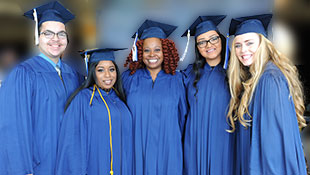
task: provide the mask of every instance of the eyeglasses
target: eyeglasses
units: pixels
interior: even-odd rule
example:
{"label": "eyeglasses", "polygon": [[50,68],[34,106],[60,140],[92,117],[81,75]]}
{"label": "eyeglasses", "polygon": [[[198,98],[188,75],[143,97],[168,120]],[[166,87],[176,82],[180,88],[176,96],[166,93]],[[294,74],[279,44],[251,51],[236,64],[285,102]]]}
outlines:
{"label": "eyeglasses", "polygon": [[197,46],[200,48],[203,48],[207,46],[208,42],[209,42],[214,45],[215,43],[216,45],[219,41],[220,36],[219,38],[219,36],[215,36],[209,39],[210,40],[205,40],[197,42]]}
{"label": "eyeglasses", "polygon": [[50,39],[54,38],[55,34],[56,34],[59,39],[67,39],[67,33],[64,31],[63,31],[56,33],[49,30],[47,30],[45,31],[40,33],[41,36],[42,34],[46,37],[44,38]]}

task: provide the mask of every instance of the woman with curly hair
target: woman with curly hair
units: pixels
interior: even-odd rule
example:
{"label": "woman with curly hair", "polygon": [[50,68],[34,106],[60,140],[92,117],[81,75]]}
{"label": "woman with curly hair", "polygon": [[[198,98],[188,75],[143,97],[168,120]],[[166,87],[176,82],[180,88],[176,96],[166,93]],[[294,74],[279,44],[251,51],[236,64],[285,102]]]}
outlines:
{"label": "woman with curly hair", "polygon": [[306,175],[306,166],[299,129],[305,127],[305,119],[303,118],[304,106],[302,86],[296,68],[288,58],[279,52],[267,38],[266,29],[272,17],[271,13],[262,15],[251,16],[232,19],[230,26],[230,34],[235,36],[232,45],[231,55],[229,65],[228,74],[231,96],[228,118],[232,127],[231,132],[236,132],[237,142],[236,157],[236,174],[249,175],[253,174],[268,175],[280,174],[283,175]]}
{"label": "woman with curly hair", "polygon": [[226,39],[219,31],[217,26],[226,16],[221,15],[219,16],[199,16],[196,20],[183,35],[184,37],[188,32],[188,37],[195,36],[195,48],[196,58],[194,63],[189,65],[186,70],[183,71],[184,75],[184,80],[187,90],[187,97],[189,105],[189,111],[186,123],[184,143],[184,174],[189,175],[211,175],[215,174],[224,175],[231,175],[233,171],[234,139],[234,134],[228,133],[226,130],[230,129],[228,122],[226,121],[227,109],[229,103],[230,97],[228,85],[226,78],[225,61],[225,53]]}
{"label": "woman with curly hair", "polygon": [[129,69],[122,74],[124,90],[128,106],[133,116],[134,154],[134,175],[141,175],[146,174],[151,175],[166,175],[171,174],[178,175],[182,175],[183,164],[182,139],[185,117],[187,110],[185,91],[181,73],[176,71],[179,59],[179,57],[173,41],[167,38],[177,27],[149,20],[146,20],[139,29],[136,35],[140,40],[136,42],[137,60],[133,61],[132,57],[135,53],[130,53],[126,60],[125,67],[129,64]]}

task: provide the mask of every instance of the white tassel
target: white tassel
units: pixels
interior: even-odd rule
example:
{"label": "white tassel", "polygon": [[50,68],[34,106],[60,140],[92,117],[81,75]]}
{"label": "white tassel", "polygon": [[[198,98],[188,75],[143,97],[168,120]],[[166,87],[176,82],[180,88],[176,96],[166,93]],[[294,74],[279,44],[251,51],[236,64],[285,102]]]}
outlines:
{"label": "white tassel", "polygon": [[134,62],[138,61],[137,48],[136,44],[138,36],[138,32],[136,32],[136,37],[135,35],[134,43],[131,50],[132,50],[132,61]]}
{"label": "white tassel", "polygon": [[180,61],[183,61],[184,60],[188,50],[188,47],[190,39],[190,31],[188,28],[187,37],[187,42],[185,50],[181,58],[180,57]]}
{"label": "white tassel", "polygon": [[34,10],[33,14],[35,23],[35,45],[38,45],[39,43],[39,36],[38,25],[38,21],[36,9],[34,7],[33,12]]}
{"label": "white tassel", "polygon": [[88,63],[89,59],[87,53],[88,52],[85,52],[84,61],[85,61],[86,71],[86,75],[85,80],[88,74]]}

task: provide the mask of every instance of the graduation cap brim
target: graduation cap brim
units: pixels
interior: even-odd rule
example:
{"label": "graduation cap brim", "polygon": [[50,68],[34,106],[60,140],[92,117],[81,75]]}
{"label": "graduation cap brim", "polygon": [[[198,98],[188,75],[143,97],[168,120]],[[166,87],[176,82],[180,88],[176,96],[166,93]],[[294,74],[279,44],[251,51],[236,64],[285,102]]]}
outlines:
{"label": "graduation cap brim", "polygon": [[[154,37],[163,39],[168,37],[177,27],[178,26],[175,26],[158,22],[150,20],[146,20],[139,28],[137,32],[138,32],[138,38],[143,39]],[[137,33],[133,34],[132,38],[135,38],[136,34]]]}
{"label": "graduation cap brim", "polygon": [[[64,24],[71,20],[75,18],[75,16],[67,9],[61,4],[57,1],[52,1],[54,2],[51,2],[35,8],[37,13],[39,25],[47,21],[56,21],[60,22]],[[24,13],[24,16],[34,20],[34,16],[33,15],[34,9],[32,9]]]}
{"label": "graduation cap brim", "polygon": [[267,32],[268,26],[271,20],[272,16],[272,14],[262,14],[264,15],[246,16],[248,17],[233,18],[231,21],[229,29],[229,35],[238,35],[251,32],[259,33],[264,35],[267,36]]}
{"label": "graduation cap brim", "polygon": [[[188,28],[190,31],[190,35],[193,36],[197,36],[203,33],[207,32],[211,30],[218,30],[216,26],[223,21],[226,17],[226,15],[217,15],[213,16],[199,16],[192,25]],[[187,31],[185,31],[181,37],[186,36],[187,36]],[[197,31],[197,26],[201,25],[202,23],[202,25],[199,31]]]}

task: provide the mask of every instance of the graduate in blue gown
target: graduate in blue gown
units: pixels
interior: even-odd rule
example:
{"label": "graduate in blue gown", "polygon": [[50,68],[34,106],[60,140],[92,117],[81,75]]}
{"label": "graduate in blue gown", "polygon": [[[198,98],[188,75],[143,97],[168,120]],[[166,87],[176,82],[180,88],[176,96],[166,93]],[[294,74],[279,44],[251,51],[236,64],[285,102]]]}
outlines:
{"label": "graduate in blue gown", "polygon": [[182,145],[182,137],[184,129],[184,125],[187,108],[185,90],[182,80],[181,73],[176,71],[176,69],[179,57],[173,41],[167,38],[177,27],[149,20],[146,20],[139,29],[135,36],[141,39],[135,43],[135,52],[130,53],[126,61],[125,67],[129,63],[129,69],[122,74],[123,84],[128,106],[133,115],[134,153],[134,175],[147,175],[182,175],[183,160]]}
{"label": "graduate in blue gown", "polygon": [[188,31],[191,36],[195,36],[195,50],[196,56],[194,64],[190,64],[184,72],[184,80],[187,90],[187,97],[189,105],[189,111],[186,123],[184,143],[184,174],[189,175],[230,175],[233,173],[234,151],[234,135],[226,131],[231,128],[226,120],[227,110],[230,98],[228,84],[226,78],[225,62],[226,40],[216,27],[226,16],[221,15],[219,16],[199,16],[196,20],[183,35],[185,37]]}
{"label": "graduate in blue gown", "polygon": [[58,135],[66,101],[69,96],[79,85],[78,78],[76,72],[61,60],[60,58],[67,46],[67,36],[65,23],[74,18],[72,14],[60,4],[56,1],[41,6],[25,13],[26,17],[35,18],[38,23],[35,30],[40,30],[40,36],[36,35],[40,52],[37,56],[30,58],[16,66],[7,77],[2,84],[0,91],[0,138],[1,142],[0,151],[0,174],[21,175],[29,174],[42,175],[53,175],[55,166]]}
{"label": "graduate in blue gown", "polygon": [[121,49],[95,49],[82,52],[84,56],[90,55],[89,59],[88,74],[87,78],[83,84],[71,95],[67,103],[64,117],[61,128],[59,139],[57,158],[56,175],[97,175],[101,174],[132,175],[132,119],[131,114],[124,102],[125,96],[122,89],[122,85],[118,67],[115,62],[114,52]]}
{"label": "graduate in blue gown", "polygon": [[287,57],[280,53],[267,38],[267,27],[272,17],[271,13],[262,15],[250,16],[232,19],[230,26],[230,34],[234,35],[235,37],[232,43],[231,56],[229,66],[228,75],[232,97],[230,102],[230,106],[228,116],[232,125],[232,129],[236,134],[237,138],[236,151],[236,174],[243,175],[306,175],[306,168],[305,159],[300,134],[300,129],[306,126],[303,116],[304,109],[302,88],[296,68]]}

